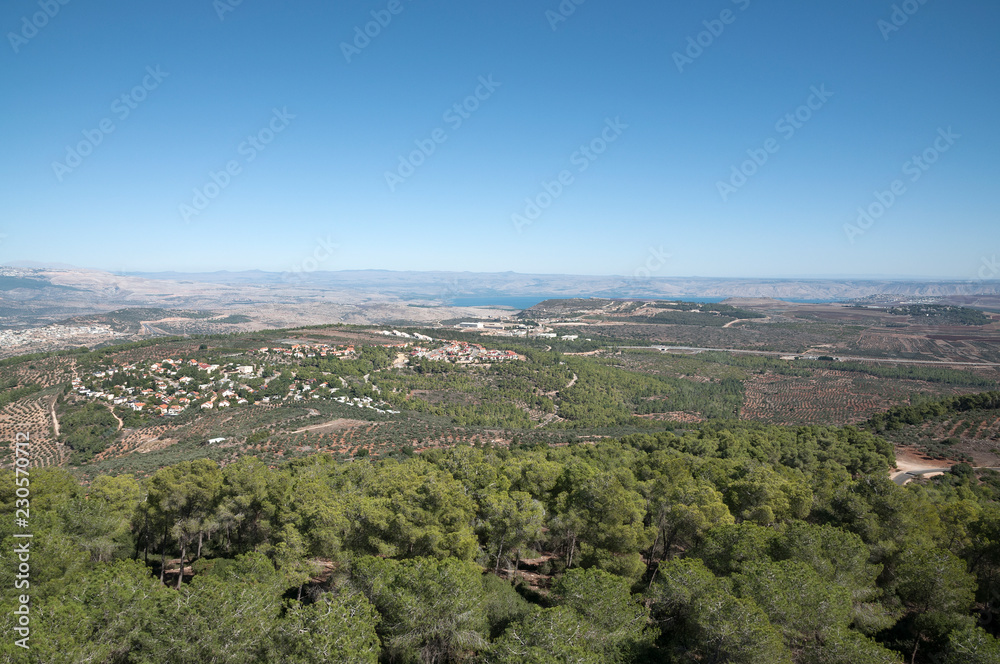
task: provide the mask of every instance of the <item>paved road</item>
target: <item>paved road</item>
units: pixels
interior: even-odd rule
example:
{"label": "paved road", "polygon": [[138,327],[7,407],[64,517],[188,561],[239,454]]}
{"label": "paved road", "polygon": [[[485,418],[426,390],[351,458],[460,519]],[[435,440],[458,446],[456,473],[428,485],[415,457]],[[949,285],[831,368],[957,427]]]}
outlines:
{"label": "paved road", "polygon": [[[619,348],[628,349],[657,350],[662,352],[677,351],[712,352],[723,352],[769,356],[794,356],[806,359],[814,359],[819,356],[805,355],[799,352],[784,352],[718,348],[710,348],[683,346],[622,346]],[[874,362],[901,364],[906,364],[952,366],[992,367],[1000,367],[1000,363],[951,361],[941,360],[919,360],[884,358],[861,357],[837,355],[835,359],[845,361]]]}

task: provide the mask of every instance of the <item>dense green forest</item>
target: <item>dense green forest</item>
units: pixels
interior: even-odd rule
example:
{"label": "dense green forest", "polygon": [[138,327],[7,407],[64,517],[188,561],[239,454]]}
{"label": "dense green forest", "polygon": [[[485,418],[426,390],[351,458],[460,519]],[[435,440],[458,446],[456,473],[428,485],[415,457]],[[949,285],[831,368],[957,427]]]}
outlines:
{"label": "dense green forest", "polygon": [[[270,467],[251,457],[226,465],[200,459],[163,468],[144,478],[101,476],[82,487],[64,469],[34,469],[16,485],[30,491],[30,585],[16,592],[29,595],[30,649],[15,644],[19,597],[4,593],[2,660],[44,663],[453,662],[511,663],[730,662],[845,664],[920,662],[974,664],[1000,661],[995,613],[1000,607],[1000,474],[958,466],[942,477],[899,488],[887,478],[893,450],[882,438],[856,428],[787,428],[720,422],[684,432],[635,435],[588,445],[452,448],[408,458],[340,463],[323,454]],[[0,480],[0,535],[4,552],[0,584],[16,587],[14,510],[24,508],[11,471]]]}

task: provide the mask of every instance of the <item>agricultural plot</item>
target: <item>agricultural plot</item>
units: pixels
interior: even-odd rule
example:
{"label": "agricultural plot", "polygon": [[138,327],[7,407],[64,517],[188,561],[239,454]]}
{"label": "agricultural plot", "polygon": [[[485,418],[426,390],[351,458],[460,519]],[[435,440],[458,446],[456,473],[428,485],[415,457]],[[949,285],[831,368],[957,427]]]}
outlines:
{"label": "agricultural plot", "polygon": [[726,329],[705,325],[661,325],[608,321],[569,329],[587,336],[598,334],[629,340],[702,347],[773,350],[799,355],[813,348],[824,348],[834,355],[842,354],[876,358],[997,362],[1000,358],[1000,327],[996,321],[982,326],[954,325],[945,320],[890,314],[880,311],[858,309],[836,305],[811,305],[775,302],[754,308],[766,314],[768,318],[745,320]]}
{"label": "agricultural plot", "polygon": [[859,354],[871,354],[876,356],[893,357],[935,359],[944,359],[944,346],[924,337],[901,333],[892,333],[882,330],[868,330],[860,335],[856,349]]}
{"label": "agricultural plot", "polygon": [[846,351],[855,346],[860,333],[864,328],[860,326],[801,320],[779,316],[766,319],[745,321],[728,328],[685,325],[608,324],[580,329],[580,333],[588,335],[599,334],[628,340],[700,347],[749,349],[801,353],[812,347],[823,344],[832,344],[834,348]]}
{"label": "agricultural plot", "polygon": [[364,457],[408,455],[434,449],[441,449],[464,445],[505,447],[522,444],[563,444],[575,440],[599,439],[607,435],[599,433],[583,436],[561,432],[536,429],[522,430],[453,426],[444,421],[432,421],[411,415],[395,421],[377,422],[346,421],[333,430],[324,425],[312,430],[277,436],[258,447],[259,451],[285,457],[316,452],[328,453],[348,457]]}
{"label": "agricultural plot", "polygon": [[244,409],[211,413],[207,415],[200,414],[184,422],[169,420],[150,426],[133,429],[124,429],[121,436],[103,452],[97,455],[97,460],[107,460],[128,456],[134,453],[148,453],[161,450],[179,442],[200,444],[212,438],[222,437],[232,441],[241,441],[260,431],[270,434],[272,430],[279,432],[308,416],[305,410],[298,408],[283,408],[276,404],[257,404]]}
{"label": "agricultural plot", "polygon": [[949,335],[939,337],[932,337],[936,343],[947,345],[950,353],[949,359],[958,359],[970,361],[1000,362],[1000,338],[976,337],[962,337]]}
{"label": "agricultural plot", "polygon": [[[351,414],[358,416],[358,409],[337,404],[312,402],[307,406],[275,403],[267,404],[260,403],[239,409],[193,413],[176,418],[164,418],[149,426],[122,429],[118,438],[91,461],[77,468],[77,472],[84,478],[103,472],[146,474],[165,464],[205,457],[228,463],[248,454],[272,463],[295,456],[318,452],[345,454],[365,446],[377,455],[391,437],[374,435],[379,423],[344,417]],[[209,442],[220,437],[223,441]]]}
{"label": "agricultural plot", "polygon": [[[31,443],[29,459],[31,466],[56,466],[65,464],[70,452],[52,436],[53,426],[52,411],[55,395],[50,392],[37,394],[10,404],[0,410],[0,442],[7,443],[14,441],[19,433],[28,435]],[[10,463],[11,447],[5,446],[0,461],[4,464]]]}
{"label": "agricultural plot", "polygon": [[953,414],[882,433],[885,438],[897,445],[912,445],[928,456],[938,459],[953,458],[970,460],[975,466],[992,467],[1000,466],[1000,410],[976,410]]}
{"label": "agricultural plot", "polygon": [[875,413],[901,403],[905,403],[915,395],[936,397],[980,391],[973,388],[958,388],[919,381],[882,379],[867,375],[829,370],[815,370],[812,376],[804,377],[786,376],[769,373],[753,376],[745,382],[746,395],[741,414],[742,419],[763,421],[768,423],[793,425],[808,424],[855,424],[865,420]]}
{"label": "agricultural plot", "polygon": [[942,360],[962,362],[1000,362],[1000,336],[994,337],[978,330],[974,334],[957,332],[952,328],[919,328],[913,327],[904,333],[881,330],[867,330],[861,336],[858,343],[857,354],[875,357],[893,357],[909,359]]}
{"label": "agricultural plot", "polygon": [[74,375],[75,361],[71,358],[55,357],[15,365],[9,371],[10,375],[23,385],[35,384],[44,389],[69,382]]}
{"label": "agricultural plot", "polygon": [[741,380],[749,376],[746,369],[717,362],[711,360],[714,354],[683,355],[676,353],[663,353],[656,350],[628,350],[615,353],[601,354],[610,358],[623,368],[653,375],[684,379],[700,382],[732,378]]}
{"label": "agricultural plot", "polygon": [[136,348],[132,348],[113,353],[112,357],[114,362],[122,365],[153,361],[168,357],[198,352],[199,342],[166,342],[166,343]]}
{"label": "agricultural plot", "polygon": [[[650,431],[648,427],[639,427],[567,432],[542,429],[517,430],[455,425],[446,418],[423,413],[407,413],[374,421],[343,416],[350,410],[332,413],[325,407],[307,409],[272,405],[269,410],[257,412],[253,421],[236,421],[235,411],[221,418],[217,412],[182,426],[172,422],[123,432],[122,439],[91,462],[73,469],[84,481],[100,474],[130,473],[144,476],[167,464],[198,458],[211,458],[224,465],[245,456],[255,456],[272,465],[294,458],[327,453],[341,459],[387,457],[403,458],[429,450],[468,445],[482,446],[557,445]],[[226,437],[225,441],[208,443],[212,437]]]}

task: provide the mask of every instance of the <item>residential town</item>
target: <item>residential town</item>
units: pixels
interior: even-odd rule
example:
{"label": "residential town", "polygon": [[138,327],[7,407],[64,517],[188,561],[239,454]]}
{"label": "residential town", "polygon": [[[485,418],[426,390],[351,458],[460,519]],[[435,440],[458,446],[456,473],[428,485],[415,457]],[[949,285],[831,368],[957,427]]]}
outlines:
{"label": "residential town", "polygon": [[93,399],[100,399],[140,412],[156,412],[165,416],[176,416],[192,406],[207,410],[247,404],[256,392],[254,388],[240,382],[241,378],[255,376],[255,368],[251,365],[225,365],[200,363],[196,360],[183,360],[167,358],[144,366],[134,364],[95,371],[85,379],[77,378],[72,379],[72,389],[80,395]]}
{"label": "residential town", "polygon": [[560,338],[567,341],[577,340],[580,336],[573,334],[560,335],[551,328],[544,325],[532,327],[519,323],[489,322],[461,322],[455,328],[465,331],[479,332],[484,336],[549,339]]}
{"label": "residential town", "polygon": [[128,336],[123,333],[117,332],[106,325],[46,325],[48,326],[20,330],[4,329],[0,331],[0,357],[11,355],[60,349],[73,344],[90,345]]}
{"label": "residential town", "polygon": [[[214,410],[260,403],[292,402],[325,399],[360,408],[369,408],[381,413],[398,413],[383,407],[387,405],[365,396],[355,397],[335,395],[344,385],[334,387],[327,382],[291,377],[286,391],[270,389],[268,385],[285,374],[263,365],[246,365],[234,363],[223,365],[167,358],[145,366],[137,364],[104,368],[84,378],[73,378],[72,390],[84,398],[104,400],[114,405],[163,416],[177,416],[189,409]],[[311,356],[316,348],[300,346],[289,348],[263,348],[256,352],[282,356],[299,357]],[[328,355],[348,354],[345,348],[326,351]]]}
{"label": "residential town", "polygon": [[451,341],[441,348],[433,349],[427,349],[416,345],[410,352],[410,357],[424,358],[437,361],[446,361],[458,363],[474,363],[478,361],[490,362],[522,359],[516,352],[509,350],[489,350],[479,344],[460,341]]}
{"label": "residential town", "polygon": [[[359,408],[367,408],[383,414],[396,414],[386,404],[367,395],[337,394],[349,385],[343,378],[331,375],[328,380],[298,375],[294,368],[297,361],[318,358],[349,360],[358,358],[358,350],[351,344],[296,343],[263,347],[232,356],[234,361],[223,364],[203,362],[196,359],[163,358],[153,362],[101,367],[85,376],[72,378],[71,391],[83,398],[103,401],[139,413],[148,413],[166,417],[175,417],[190,409],[211,410],[238,407],[257,403],[302,402],[324,399]],[[414,345],[413,340],[384,346],[404,351],[397,367],[404,366],[410,357],[464,364],[497,362],[524,359],[514,351],[489,349],[479,344],[462,341],[439,341],[442,345],[436,348]],[[391,331],[382,334],[426,342],[434,340],[427,336]]]}

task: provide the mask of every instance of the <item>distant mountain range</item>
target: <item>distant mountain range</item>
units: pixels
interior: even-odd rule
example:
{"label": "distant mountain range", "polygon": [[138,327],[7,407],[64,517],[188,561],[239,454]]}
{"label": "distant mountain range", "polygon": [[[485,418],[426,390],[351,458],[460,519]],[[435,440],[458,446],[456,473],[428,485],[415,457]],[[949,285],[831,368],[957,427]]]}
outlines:
{"label": "distant mountain range", "polygon": [[32,327],[69,318],[132,308],[159,308],[172,311],[210,311],[225,315],[241,314],[252,319],[251,327],[282,327],[340,322],[364,324],[427,322],[508,315],[511,308],[524,309],[545,299],[574,298],[700,299],[761,298],[808,301],[840,301],[860,298],[941,301],[1000,310],[1000,281],[981,282],[861,279],[759,279],[655,277],[643,280],[611,276],[549,275],[512,273],[434,272],[367,270],[298,274],[257,271],[197,273],[166,272],[125,274],[74,268],[0,266],[0,328]]}
{"label": "distant mountain range", "polygon": [[96,270],[57,268],[0,268],[5,275],[48,280],[54,284],[83,288],[98,286],[137,291],[163,291],[167,285],[158,282],[173,282],[186,286],[180,291],[189,291],[195,284],[214,285],[218,290],[229,291],[225,286],[288,289],[299,291],[350,291],[354,293],[447,302],[455,298],[521,296],[681,298],[763,297],[783,299],[842,300],[881,295],[896,295],[920,297],[1000,296],[1000,281],[963,281],[884,279],[757,279],[690,277],[654,277],[641,279],[613,276],[425,271],[354,270],[297,274],[254,270],[238,272],[223,271],[202,273],[160,272],[109,273]]}
{"label": "distant mountain range", "polygon": [[[656,277],[637,279],[615,276],[595,276],[498,273],[356,270],[352,271],[318,272],[303,275],[299,285],[308,288],[350,289],[398,296],[449,300],[455,297],[557,295],[568,297],[766,297],[783,299],[839,300],[889,294],[925,297],[1000,295],[1000,281],[985,282],[875,279],[751,279],[687,277]],[[154,280],[188,281],[232,285],[256,285],[287,284],[292,275],[254,270],[241,272],[181,273],[177,272],[133,273],[129,275]]]}

